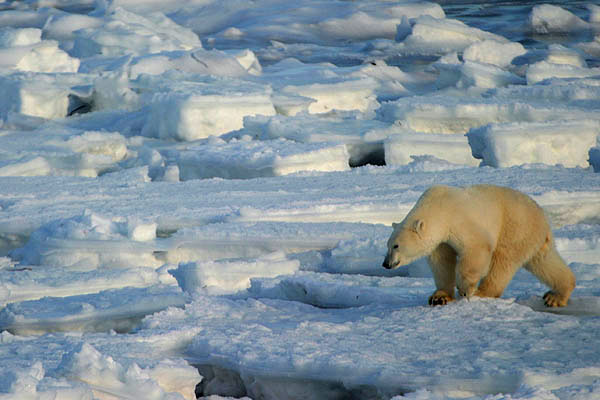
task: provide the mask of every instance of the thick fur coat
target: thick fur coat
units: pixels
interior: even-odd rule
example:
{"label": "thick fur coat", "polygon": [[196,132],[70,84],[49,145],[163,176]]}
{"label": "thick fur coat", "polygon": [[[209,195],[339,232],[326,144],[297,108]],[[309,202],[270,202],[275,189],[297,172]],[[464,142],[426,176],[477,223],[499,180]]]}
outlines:
{"label": "thick fur coat", "polygon": [[551,289],[544,296],[546,305],[552,307],[565,306],[575,285],[575,276],[559,255],[555,247],[552,232],[543,211],[536,202],[525,194],[509,188],[490,185],[477,185],[464,188],[435,186],[424,192],[414,207],[400,224],[394,224],[394,230],[388,242],[388,251],[382,266],[389,269],[404,265],[427,255],[437,289],[428,300],[431,305],[445,304],[455,299],[455,286],[461,296],[500,297],[518,269],[523,266]]}

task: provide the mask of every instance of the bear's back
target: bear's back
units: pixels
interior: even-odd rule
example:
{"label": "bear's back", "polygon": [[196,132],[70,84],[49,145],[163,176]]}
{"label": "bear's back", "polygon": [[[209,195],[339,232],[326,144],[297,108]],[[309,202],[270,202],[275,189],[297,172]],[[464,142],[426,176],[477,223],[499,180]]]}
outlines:
{"label": "bear's back", "polygon": [[[519,191],[510,188],[492,185],[475,185],[464,189],[471,193],[472,200],[478,198],[481,203],[479,208],[480,218],[484,221],[488,221],[497,227],[497,238],[510,238],[511,242],[523,240],[538,242],[545,239],[547,235],[551,234],[549,224],[541,207],[529,196]],[[495,218],[500,220],[491,221]]]}
{"label": "bear's back", "polygon": [[535,201],[525,194],[511,188],[486,184],[479,184],[474,186],[458,187],[439,185],[435,185],[426,190],[418,201],[418,206],[415,211],[423,212],[438,219],[443,219],[453,224],[470,223],[485,226],[488,231],[494,235],[498,234],[507,225],[530,225],[534,231],[548,230],[548,224],[542,209]]}

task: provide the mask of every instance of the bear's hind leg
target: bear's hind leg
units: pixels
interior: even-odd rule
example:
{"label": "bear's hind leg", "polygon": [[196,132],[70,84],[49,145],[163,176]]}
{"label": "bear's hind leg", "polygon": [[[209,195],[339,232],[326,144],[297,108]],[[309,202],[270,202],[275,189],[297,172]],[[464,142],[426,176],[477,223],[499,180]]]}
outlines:
{"label": "bear's hind leg", "polygon": [[489,270],[486,276],[481,281],[478,288],[475,293],[475,296],[482,297],[500,297],[518,269],[520,265],[516,264],[505,257],[498,255],[502,252],[495,251],[492,256]]}
{"label": "bear's hind leg", "polygon": [[571,293],[575,287],[576,281],[574,274],[566,264],[558,253],[553,244],[551,238],[547,238],[546,242],[542,248],[524,267],[539,279],[552,289],[544,295],[545,306],[552,307],[562,307],[567,305]]}
{"label": "bear's hind leg", "polygon": [[444,305],[454,300],[456,260],[457,255],[452,247],[442,242],[431,254],[428,259],[431,270],[433,275],[437,290],[429,297],[429,304],[433,306],[440,305]]}

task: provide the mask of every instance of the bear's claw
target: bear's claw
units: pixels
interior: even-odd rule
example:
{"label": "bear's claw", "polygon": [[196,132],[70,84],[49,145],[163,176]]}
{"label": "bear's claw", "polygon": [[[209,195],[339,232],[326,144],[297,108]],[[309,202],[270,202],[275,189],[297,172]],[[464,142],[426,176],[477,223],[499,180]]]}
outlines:
{"label": "bear's claw", "polygon": [[435,298],[433,296],[429,298],[429,305],[431,306],[446,305],[448,301],[448,299],[443,297]]}
{"label": "bear's claw", "polygon": [[432,306],[445,305],[454,300],[454,299],[445,292],[440,290],[439,290],[434,293],[434,294],[430,296],[428,301],[430,306]]}
{"label": "bear's claw", "polygon": [[547,307],[563,307],[567,305],[568,301],[568,299],[564,299],[563,297],[556,293],[552,291],[547,291],[543,296],[544,302]]}

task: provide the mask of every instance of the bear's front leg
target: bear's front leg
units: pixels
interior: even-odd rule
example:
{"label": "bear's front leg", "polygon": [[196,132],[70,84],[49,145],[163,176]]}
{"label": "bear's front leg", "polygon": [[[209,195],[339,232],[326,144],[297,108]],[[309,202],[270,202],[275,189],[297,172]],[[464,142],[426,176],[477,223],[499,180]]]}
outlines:
{"label": "bear's front leg", "polygon": [[457,279],[459,283],[457,285],[458,292],[459,296],[469,298],[474,296],[476,292],[477,289],[476,284],[461,282],[461,280]]}
{"label": "bear's front leg", "polygon": [[466,250],[461,254],[459,256],[456,273],[456,278],[457,288],[460,296],[470,298],[476,293],[478,284],[481,278],[487,274],[491,260],[491,246],[481,246],[478,248],[473,248]]}
{"label": "bear's front leg", "polygon": [[454,301],[454,300],[453,296],[447,293],[446,291],[442,290],[436,290],[429,298],[429,305],[433,306],[444,305],[448,304],[450,302]]}
{"label": "bear's front leg", "polygon": [[429,303],[431,306],[444,305],[454,300],[454,294],[456,270],[456,263],[457,255],[453,248],[446,243],[442,243],[431,254],[428,259],[429,264],[433,275],[437,290],[429,297]]}

